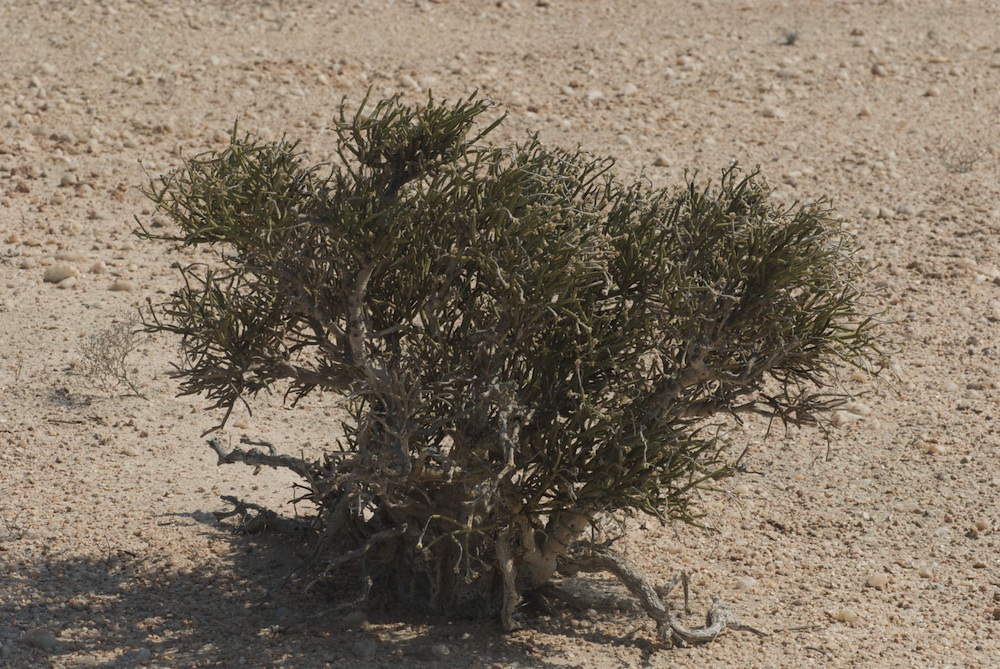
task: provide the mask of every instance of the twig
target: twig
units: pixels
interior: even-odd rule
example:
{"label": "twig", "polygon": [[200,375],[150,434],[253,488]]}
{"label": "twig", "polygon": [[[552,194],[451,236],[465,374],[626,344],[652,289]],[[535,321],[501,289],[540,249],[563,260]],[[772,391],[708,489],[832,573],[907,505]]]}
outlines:
{"label": "twig", "polygon": [[239,448],[235,448],[228,453],[225,452],[218,438],[207,440],[212,449],[218,454],[218,465],[240,463],[255,467],[266,466],[277,469],[282,468],[289,469],[308,480],[313,480],[313,465],[303,459],[285,455],[278,455],[273,453],[273,446],[267,445],[272,449],[272,454],[266,454],[255,448],[248,451]]}
{"label": "twig", "polygon": [[351,560],[362,559],[376,544],[396,538],[404,534],[409,527],[405,524],[399,526],[391,527],[371,535],[365,543],[359,547],[353,550],[343,554],[332,560],[328,563],[322,574],[306,586],[306,591],[325,578],[342,564]]}

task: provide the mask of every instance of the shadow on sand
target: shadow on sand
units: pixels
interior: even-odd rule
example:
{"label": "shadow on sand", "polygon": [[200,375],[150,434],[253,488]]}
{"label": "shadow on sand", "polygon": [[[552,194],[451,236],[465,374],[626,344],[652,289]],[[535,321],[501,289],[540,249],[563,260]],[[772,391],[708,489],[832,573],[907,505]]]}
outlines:
{"label": "shadow on sand", "polygon": [[[305,592],[303,580],[287,576],[306,554],[305,545],[277,534],[239,535],[207,513],[161,515],[160,523],[178,523],[209,535],[214,545],[226,547],[181,563],[152,554],[142,555],[111,549],[98,558],[44,556],[28,564],[8,564],[0,550],[0,560],[15,591],[0,597],[0,667],[269,667],[284,668],[400,666],[477,667],[528,667],[573,666],[558,655],[583,640],[603,645],[628,647],[648,664],[653,650],[647,640],[612,638],[595,629],[575,629],[566,624],[526,620],[530,629],[505,636],[493,621],[451,621],[385,613],[345,620],[343,615],[313,616],[357,596],[357,581],[345,581],[343,589]],[[50,629],[57,638],[53,647],[34,647],[22,639],[25,630]],[[535,621],[548,630],[540,634],[531,630]]]}

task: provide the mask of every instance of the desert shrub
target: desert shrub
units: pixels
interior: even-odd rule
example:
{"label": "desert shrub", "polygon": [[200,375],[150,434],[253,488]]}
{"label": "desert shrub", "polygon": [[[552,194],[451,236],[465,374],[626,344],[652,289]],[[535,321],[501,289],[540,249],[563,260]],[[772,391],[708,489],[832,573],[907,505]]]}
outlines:
{"label": "desert shrub", "polygon": [[205,394],[226,420],[235,405],[281,383],[292,402],[319,390],[340,394],[348,407],[339,448],[314,461],[254,449],[226,452],[213,440],[221,461],[287,467],[301,475],[306,498],[315,504],[313,566],[322,581],[346,561],[360,561],[368,606],[398,603],[413,610],[456,616],[509,616],[521,595],[546,585],[560,569],[597,547],[596,520],[640,514],[695,523],[692,491],[731,474],[736,457],[720,438],[721,427],[749,411],[791,423],[811,422],[843,398],[832,384],[842,366],[878,371],[878,329],[862,307],[855,242],[823,202],[790,207],[773,202],[759,174],[726,169],[717,183],[671,190],[615,179],[611,160],[545,146],[536,138],[498,148],[483,141],[502,119],[486,122],[492,106],[474,97],[450,105],[433,102],[413,108],[394,98],[335,119],[338,159],[333,165],[310,166],[294,141],[265,142],[234,131],[229,148],[192,159],[149,185],[148,194],[180,230],[159,238],[214,249],[214,263],[181,268],[184,287],[150,313],[149,329],[180,335],[187,359],[176,371],[183,394]]}
{"label": "desert shrub", "polygon": [[130,312],[117,319],[104,329],[85,338],[79,346],[80,356],[75,368],[90,385],[109,391],[126,390],[133,395],[142,397],[134,367],[130,365],[129,358],[141,345],[143,325],[138,314]]}

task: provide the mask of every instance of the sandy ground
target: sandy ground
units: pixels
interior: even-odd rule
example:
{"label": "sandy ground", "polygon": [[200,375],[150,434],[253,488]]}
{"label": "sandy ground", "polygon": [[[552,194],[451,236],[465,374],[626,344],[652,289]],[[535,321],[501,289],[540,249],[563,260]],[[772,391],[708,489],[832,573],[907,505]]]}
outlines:
{"label": "sandy ground", "polygon": [[[997,115],[1000,100],[999,11],[982,1],[553,0],[483,1],[1,0],[0,10],[0,371],[0,667],[336,667],[369,666],[516,667],[987,667],[1000,665],[1000,442],[997,435],[1000,301]],[[873,304],[891,325],[899,382],[892,387],[850,386],[871,393],[838,418],[832,440],[811,429],[765,435],[753,422],[738,436],[753,472],[730,482],[732,494],[703,500],[718,533],[632,522],[628,552],[659,582],[683,568],[691,575],[695,610],[705,611],[713,593],[733,602],[746,623],[775,632],[767,638],[731,631],[707,647],[667,651],[653,645],[652,626],[637,613],[612,609],[528,619],[525,629],[504,637],[496,625],[392,618],[303,620],[328,606],[326,596],[280,585],[299,548],[283,540],[235,535],[212,516],[230,492],[291,515],[292,479],[273,473],[218,466],[200,434],[219,420],[198,398],[179,399],[166,371],[177,358],[176,341],[147,338],[130,358],[144,399],[94,386],[80,371],[81,345],[150,299],[161,302],[179,283],[171,263],[192,261],[132,236],[133,216],[150,222],[152,212],[139,187],[186,156],[223,146],[234,123],[267,137],[297,137],[317,162],[332,152],[329,122],[343,97],[356,104],[370,87],[376,96],[458,98],[478,89],[504,103],[511,113],[498,142],[537,131],[546,142],[617,156],[623,177],[645,173],[656,185],[681,184],[686,173],[715,176],[732,160],[761,168],[786,202],[828,196],[864,242]],[[332,398],[314,398],[293,410],[268,399],[235,416],[222,437],[270,439],[291,453],[335,439]]]}

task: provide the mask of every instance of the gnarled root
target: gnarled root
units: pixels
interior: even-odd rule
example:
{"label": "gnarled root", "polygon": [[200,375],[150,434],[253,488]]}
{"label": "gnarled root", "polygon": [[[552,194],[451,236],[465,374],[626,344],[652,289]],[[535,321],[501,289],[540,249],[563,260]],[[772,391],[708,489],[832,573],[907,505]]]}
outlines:
{"label": "gnarled root", "polygon": [[[713,603],[707,614],[705,627],[687,628],[677,620],[662,601],[681,578],[675,578],[663,596],[622,556],[606,549],[596,548],[576,555],[567,561],[567,569],[587,572],[611,572],[640,602],[648,615],[656,622],[660,641],[670,647],[677,646],[683,647],[711,642],[728,629],[751,632],[760,636],[767,636],[767,633],[747,625],[742,624],[730,605],[713,595]],[[685,593],[685,606],[687,603],[687,583],[684,577]]]}

